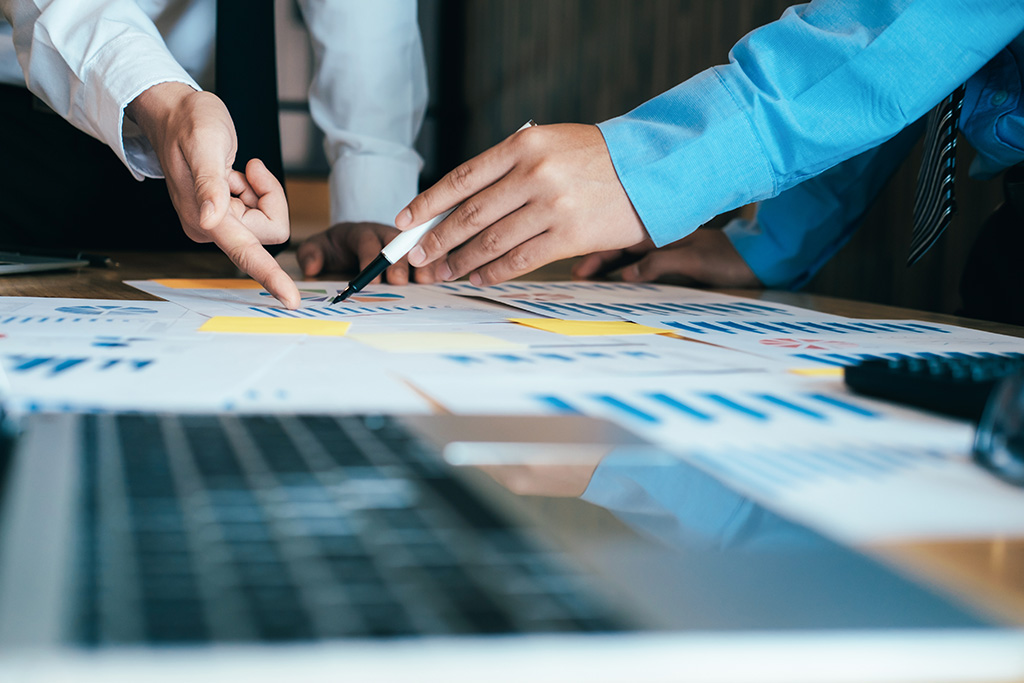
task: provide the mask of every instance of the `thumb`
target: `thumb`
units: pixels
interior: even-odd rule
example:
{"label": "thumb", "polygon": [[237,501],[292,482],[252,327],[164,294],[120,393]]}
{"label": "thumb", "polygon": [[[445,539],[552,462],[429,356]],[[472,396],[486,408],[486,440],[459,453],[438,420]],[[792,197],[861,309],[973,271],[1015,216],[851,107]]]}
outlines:
{"label": "thumb", "polygon": [[322,249],[319,245],[310,240],[300,244],[297,253],[297,258],[304,276],[310,277],[318,275],[324,267],[324,257]]}
{"label": "thumb", "polygon": [[626,255],[626,250],[608,250],[610,251],[596,252],[585,256],[572,268],[572,278],[581,280],[597,276],[599,274],[605,274],[610,271],[612,266]]}

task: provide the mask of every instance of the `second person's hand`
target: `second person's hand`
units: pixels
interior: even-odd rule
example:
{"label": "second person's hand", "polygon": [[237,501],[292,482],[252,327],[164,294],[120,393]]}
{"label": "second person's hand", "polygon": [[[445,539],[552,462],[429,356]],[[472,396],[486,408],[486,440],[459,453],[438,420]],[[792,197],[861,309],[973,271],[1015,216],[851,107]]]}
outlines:
{"label": "second person's hand", "polygon": [[[379,255],[381,251],[400,231],[393,227],[371,222],[342,222],[334,225],[328,229],[309,238],[300,245],[297,253],[299,264],[304,275],[310,277],[328,273],[357,274]],[[388,284],[405,285],[411,280],[421,284],[430,284],[438,281],[432,266],[410,269],[406,259],[401,259],[385,271],[384,278]]]}
{"label": "second person's hand", "polygon": [[589,279],[603,277],[618,270],[623,281],[630,282],[662,281],[688,285],[727,288],[760,288],[764,286],[740,255],[722,229],[700,228],[685,238],[658,249],[649,240],[629,248],[595,253],[584,257],[573,268],[572,275],[574,279]]}
{"label": "second person's hand", "polygon": [[126,112],[143,130],[157,154],[166,179],[170,196],[186,234],[197,243],[213,242],[241,269],[262,285],[288,308],[298,308],[300,297],[297,287],[263,245],[284,243],[290,233],[287,203],[282,185],[258,159],[249,161],[244,174],[231,170],[237,146],[233,123],[225,106],[214,94],[196,91],[182,83],[165,83],[150,88],[132,102]]}
{"label": "second person's hand", "polygon": [[445,221],[426,235],[407,257],[415,268],[434,263],[436,277],[447,282],[469,274],[474,285],[496,284],[531,271],[553,261],[590,252],[628,247],[648,237],[616,174],[601,132],[595,125],[563,124],[526,128],[453,170],[434,186],[419,195],[397,216],[396,225],[400,230],[421,224],[457,204],[462,203]]}

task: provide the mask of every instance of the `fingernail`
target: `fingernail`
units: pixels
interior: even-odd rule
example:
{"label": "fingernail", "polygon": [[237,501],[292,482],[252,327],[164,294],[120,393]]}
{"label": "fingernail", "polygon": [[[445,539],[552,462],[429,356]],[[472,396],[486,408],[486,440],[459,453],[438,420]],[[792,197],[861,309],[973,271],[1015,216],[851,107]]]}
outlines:
{"label": "fingernail", "polygon": [[622,270],[622,279],[632,281],[638,280],[640,276],[640,271],[638,265],[630,265]]}
{"label": "fingernail", "polygon": [[213,215],[215,208],[213,202],[209,200],[203,202],[201,209],[201,213],[200,217],[201,221],[205,221]]}
{"label": "fingernail", "polygon": [[437,274],[441,281],[447,282],[453,279],[452,276],[452,272],[447,262],[443,262],[438,268]]}
{"label": "fingernail", "polygon": [[416,246],[408,253],[408,258],[410,265],[417,267],[421,266],[426,260],[426,255],[424,250],[420,247]]}
{"label": "fingernail", "polygon": [[412,221],[412,212],[407,208],[402,210],[396,218],[395,223],[396,227],[400,229],[407,227]]}
{"label": "fingernail", "polygon": [[469,280],[472,285],[476,286],[480,286],[482,283],[482,279],[478,273],[475,272],[470,275]]}

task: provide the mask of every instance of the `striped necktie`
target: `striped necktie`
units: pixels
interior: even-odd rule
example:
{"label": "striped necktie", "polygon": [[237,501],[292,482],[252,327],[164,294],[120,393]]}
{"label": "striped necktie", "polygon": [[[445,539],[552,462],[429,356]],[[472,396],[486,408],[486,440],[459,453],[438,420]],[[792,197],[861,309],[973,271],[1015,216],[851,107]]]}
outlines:
{"label": "striped necktie", "polygon": [[965,89],[962,84],[958,89],[939,104],[927,115],[924,151],[915,198],[911,249],[907,263],[908,267],[917,262],[932,246],[948,226],[956,209],[954,190],[958,125]]}
{"label": "striped necktie", "polygon": [[216,91],[231,113],[238,140],[238,150],[234,167],[241,172],[250,159],[259,158],[280,181],[284,181],[279,122],[279,108],[277,92],[274,20],[274,0],[217,0],[216,51]]}

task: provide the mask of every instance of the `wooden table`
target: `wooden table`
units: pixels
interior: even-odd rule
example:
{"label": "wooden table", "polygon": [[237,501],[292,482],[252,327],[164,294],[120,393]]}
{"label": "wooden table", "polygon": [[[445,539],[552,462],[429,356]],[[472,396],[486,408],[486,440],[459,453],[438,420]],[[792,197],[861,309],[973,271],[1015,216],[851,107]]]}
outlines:
{"label": "wooden table", "polygon": [[[994,538],[972,541],[900,543],[870,546],[864,550],[1011,623],[1024,625],[1024,538]],[[154,297],[123,284],[123,280],[169,277],[217,278],[243,276],[220,252],[187,253],[113,254],[120,267],[108,269],[86,268],[79,270],[33,275],[18,275],[0,278],[0,295],[148,300]],[[846,316],[895,319],[916,319],[961,325],[1024,338],[1024,328],[892,307],[782,291],[723,290],[730,294],[789,304]],[[568,272],[566,264],[556,264],[532,275],[532,279],[565,279]],[[293,252],[280,255],[279,260],[291,276],[299,278],[299,271]]]}

